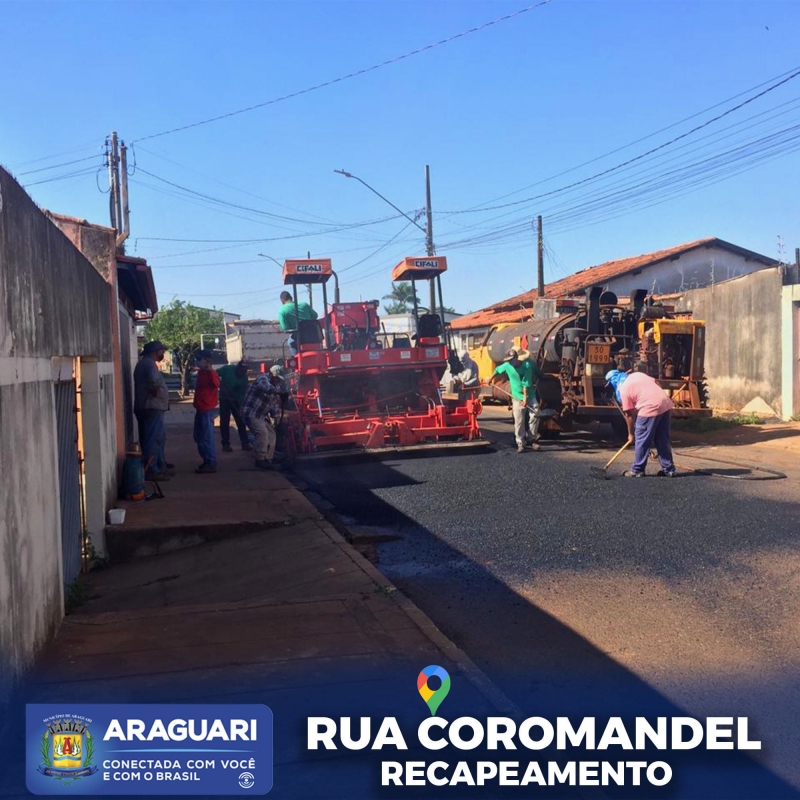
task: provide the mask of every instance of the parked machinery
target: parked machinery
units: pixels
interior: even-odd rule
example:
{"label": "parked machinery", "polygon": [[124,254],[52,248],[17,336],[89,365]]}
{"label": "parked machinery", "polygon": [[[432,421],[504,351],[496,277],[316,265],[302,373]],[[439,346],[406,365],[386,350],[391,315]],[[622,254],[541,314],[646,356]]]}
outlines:
{"label": "parked machinery", "polygon": [[377,301],[340,303],[337,288],[334,303],[327,304],[326,284],[334,275],[330,259],[286,261],[283,272],[284,283],[292,287],[296,305],[298,285],[321,284],[326,314],[322,320],[301,320],[294,335],[299,351],[287,362],[292,402],[285,415],[288,424],[287,449],[291,456],[323,455],[344,450],[374,453],[405,448],[468,447],[485,445],[477,421],[482,405],[476,395],[443,397],[438,386],[449,360],[458,367],[458,359],[447,345],[442,313],[441,274],[447,269],[445,257],[405,258],[392,272],[392,281],[411,281],[416,290],[416,281],[430,282],[432,298],[438,286],[440,314],[414,308],[415,335],[392,335],[381,332]]}
{"label": "parked machinery", "polygon": [[[609,369],[642,369],[655,378],[675,403],[674,417],[710,416],[712,412],[707,408],[704,381],[705,322],[674,318],[664,307],[654,304],[644,289],[633,292],[627,305],[619,304],[617,296],[599,287],[587,288],[585,304],[576,311],[553,318],[512,325],[490,331],[480,349],[483,362],[500,363],[508,349],[515,347],[529,350],[544,374],[537,387],[541,402],[541,430],[555,432],[570,429],[574,423],[583,423],[595,420],[608,422],[620,433],[626,427],[604,378]],[[505,400],[508,387],[500,383],[500,391],[484,387],[493,397]]]}

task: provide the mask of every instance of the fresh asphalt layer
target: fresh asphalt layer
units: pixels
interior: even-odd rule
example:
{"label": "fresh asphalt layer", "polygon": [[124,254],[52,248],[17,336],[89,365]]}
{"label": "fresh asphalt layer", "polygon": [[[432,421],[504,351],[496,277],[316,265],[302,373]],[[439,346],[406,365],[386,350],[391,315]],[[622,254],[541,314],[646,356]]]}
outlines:
{"label": "fresh asphalt layer", "polygon": [[[799,735],[795,723],[800,706],[800,573],[798,472],[781,481],[738,481],[691,475],[682,478],[631,480],[619,476],[631,458],[626,453],[612,469],[613,480],[592,478],[590,467],[602,466],[614,449],[598,432],[570,434],[543,444],[542,451],[517,454],[507,416],[496,412],[483,422],[485,434],[495,446],[490,452],[298,467],[297,471],[357,535],[376,542],[378,568],[432,618],[527,715],[558,716],[749,716],[751,736],[765,743],[754,762],[741,753],[689,751],[683,756],[648,754],[672,763],[676,777],[664,790],[638,788],[633,797],[800,797]],[[622,753],[611,759],[642,756]],[[687,466],[711,466],[692,461]]]}

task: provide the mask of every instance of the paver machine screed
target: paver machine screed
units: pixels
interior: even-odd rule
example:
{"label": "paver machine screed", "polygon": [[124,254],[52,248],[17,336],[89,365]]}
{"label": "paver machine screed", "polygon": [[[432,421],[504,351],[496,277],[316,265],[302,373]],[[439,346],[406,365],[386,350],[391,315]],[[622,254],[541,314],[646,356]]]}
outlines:
{"label": "paver machine screed", "polygon": [[439,383],[449,362],[457,369],[458,358],[447,345],[440,277],[447,267],[445,256],[406,258],[392,270],[392,281],[411,281],[416,293],[416,281],[428,281],[438,292],[440,313],[414,306],[415,333],[394,334],[383,332],[378,314],[378,301],[340,302],[337,280],[334,303],[327,302],[327,283],[335,275],[330,259],[286,260],[283,270],[283,283],[292,287],[296,320],[298,286],[321,284],[325,314],[320,320],[300,320],[293,335],[297,354],[288,362],[291,399],[284,415],[288,425],[286,446],[289,458],[317,458],[341,452],[379,453],[415,449],[484,447],[477,419],[482,407],[476,392],[442,396]]}

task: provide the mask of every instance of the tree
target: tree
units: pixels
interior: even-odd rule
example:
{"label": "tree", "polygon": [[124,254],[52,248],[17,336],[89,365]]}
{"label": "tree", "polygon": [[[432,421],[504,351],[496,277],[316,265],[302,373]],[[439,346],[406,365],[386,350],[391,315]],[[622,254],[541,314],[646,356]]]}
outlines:
{"label": "tree", "polygon": [[[393,301],[383,306],[387,314],[399,314],[406,313],[413,309],[415,296],[416,293],[410,282],[401,282],[393,284],[391,293],[384,295],[382,299]],[[420,303],[418,295],[415,302]]]}
{"label": "tree", "polygon": [[147,326],[145,334],[148,341],[159,340],[172,352],[175,364],[180,376],[181,385],[180,394],[185,397],[188,390],[190,370],[194,363],[194,352],[201,348],[201,334],[225,333],[223,313],[199,308],[189,303],[175,299],[168,305],[161,308]]}
{"label": "tree", "polygon": [[[400,314],[407,313],[413,310],[415,293],[411,283],[407,282],[394,283],[391,293],[383,296],[382,300],[390,300],[391,302],[384,305],[384,309],[387,314]],[[423,306],[417,294],[417,306],[422,313],[428,313],[427,307]],[[443,310],[447,313],[456,313],[454,309],[446,306]]]}

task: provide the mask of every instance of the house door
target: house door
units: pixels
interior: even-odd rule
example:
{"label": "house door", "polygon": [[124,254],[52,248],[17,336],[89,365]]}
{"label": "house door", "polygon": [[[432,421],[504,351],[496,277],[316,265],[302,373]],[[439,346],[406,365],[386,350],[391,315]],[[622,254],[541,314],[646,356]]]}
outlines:
{"label": "house door", "polygon": [[63,565],[63,579],[66,592],[80,573],[82,565],[83,524],[81,470],[81,463],[78,434],[78,414],[76,380],[55,382],[54,387],[56,414],[58,466],[60,497],[62,551]]}

